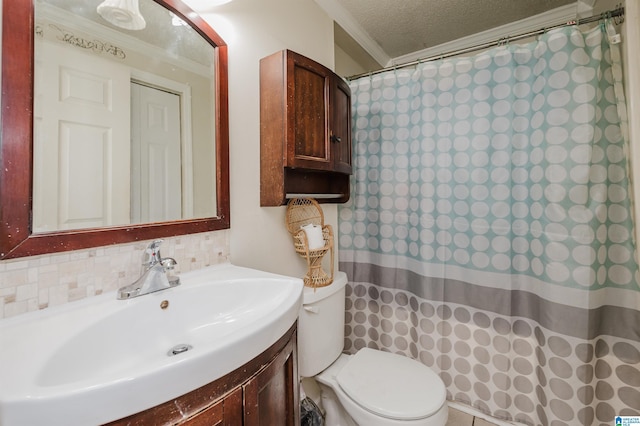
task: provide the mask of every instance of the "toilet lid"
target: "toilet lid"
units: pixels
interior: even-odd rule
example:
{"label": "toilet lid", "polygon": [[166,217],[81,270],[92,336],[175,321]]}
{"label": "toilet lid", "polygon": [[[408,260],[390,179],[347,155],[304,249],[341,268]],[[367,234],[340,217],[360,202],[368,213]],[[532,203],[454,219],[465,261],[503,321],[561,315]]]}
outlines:
{"label": "toilet lid", "polygon": [[418,419],[428,417],[438,411],[445,402],[446,394],[443,382],[430,368],[412,359],[399,355],[367,348],[363,348],[353,355],[345,367],[340,371],[336,377],[338,384],[349,397],[364,408],[380,416],[392,419],[405,420]]}

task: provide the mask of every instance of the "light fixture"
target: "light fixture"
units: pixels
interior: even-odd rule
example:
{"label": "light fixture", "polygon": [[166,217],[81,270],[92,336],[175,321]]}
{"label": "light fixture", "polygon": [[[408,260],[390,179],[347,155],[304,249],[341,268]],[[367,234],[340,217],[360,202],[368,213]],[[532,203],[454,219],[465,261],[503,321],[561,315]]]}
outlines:
{"label": "light fixture", "polygon": [[110,23],[121,28],[132,30],[142,30],[147,26],[144,18],[141,14],[139,10],[138,0],[105,0],[97,7],[97,11],[100,16]]}

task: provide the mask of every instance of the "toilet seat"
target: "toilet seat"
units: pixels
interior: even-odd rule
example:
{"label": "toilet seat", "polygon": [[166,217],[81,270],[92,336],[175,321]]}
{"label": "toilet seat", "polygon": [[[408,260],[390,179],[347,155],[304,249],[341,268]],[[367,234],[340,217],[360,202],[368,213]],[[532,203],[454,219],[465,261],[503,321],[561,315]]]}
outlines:
{"label": "toilet seat", "polygon": [[397,420],[415,420],[429,417],[442,408],[446,398],[446,392],[441,380],[430,368],[412,359],[400,355],[367,348],[363,348],[350,358],[348,362],[336,376],[336,380],[341,389],[355,402],[365,409],[379,416]]}

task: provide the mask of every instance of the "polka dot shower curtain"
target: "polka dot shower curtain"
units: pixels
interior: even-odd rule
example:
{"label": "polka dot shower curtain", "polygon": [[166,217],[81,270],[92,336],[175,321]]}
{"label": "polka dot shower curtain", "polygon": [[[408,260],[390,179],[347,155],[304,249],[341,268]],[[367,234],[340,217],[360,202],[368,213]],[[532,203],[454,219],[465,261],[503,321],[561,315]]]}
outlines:
{"label": "polka dot shower curtain", "polygon": [[432,367],[445,382],[449,400],[467,404],[495,417],[530,425],[613,425],[614,415],[640,415],[640,291],[635,249],[628,175],[626,127],[619,46],[609,44],[603,25],[585,31],[573,25],[548,32],[529,44],[500,46],[470,57],[439,60],[352,81],[354,165],[351,200],[339,209],[340,268],[350,277],[347,300],[346,351],[367,346],[403,354]]}

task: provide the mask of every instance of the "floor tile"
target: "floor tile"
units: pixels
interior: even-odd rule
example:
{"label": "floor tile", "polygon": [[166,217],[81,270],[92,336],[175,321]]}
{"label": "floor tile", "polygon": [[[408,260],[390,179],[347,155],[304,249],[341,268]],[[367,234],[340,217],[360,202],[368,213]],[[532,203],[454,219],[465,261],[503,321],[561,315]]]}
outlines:
{"label": "floor tile", "polygon": [[448,420],[445,426],[473,426],[473,422],[474,418],[472,415],[450,408],[449,407],[448,414]]}
{"label": "floor tile", "polygon": [[474,421],[473,426],[495,426],[494,424],[487,421],[481,418],[476,417]]}

